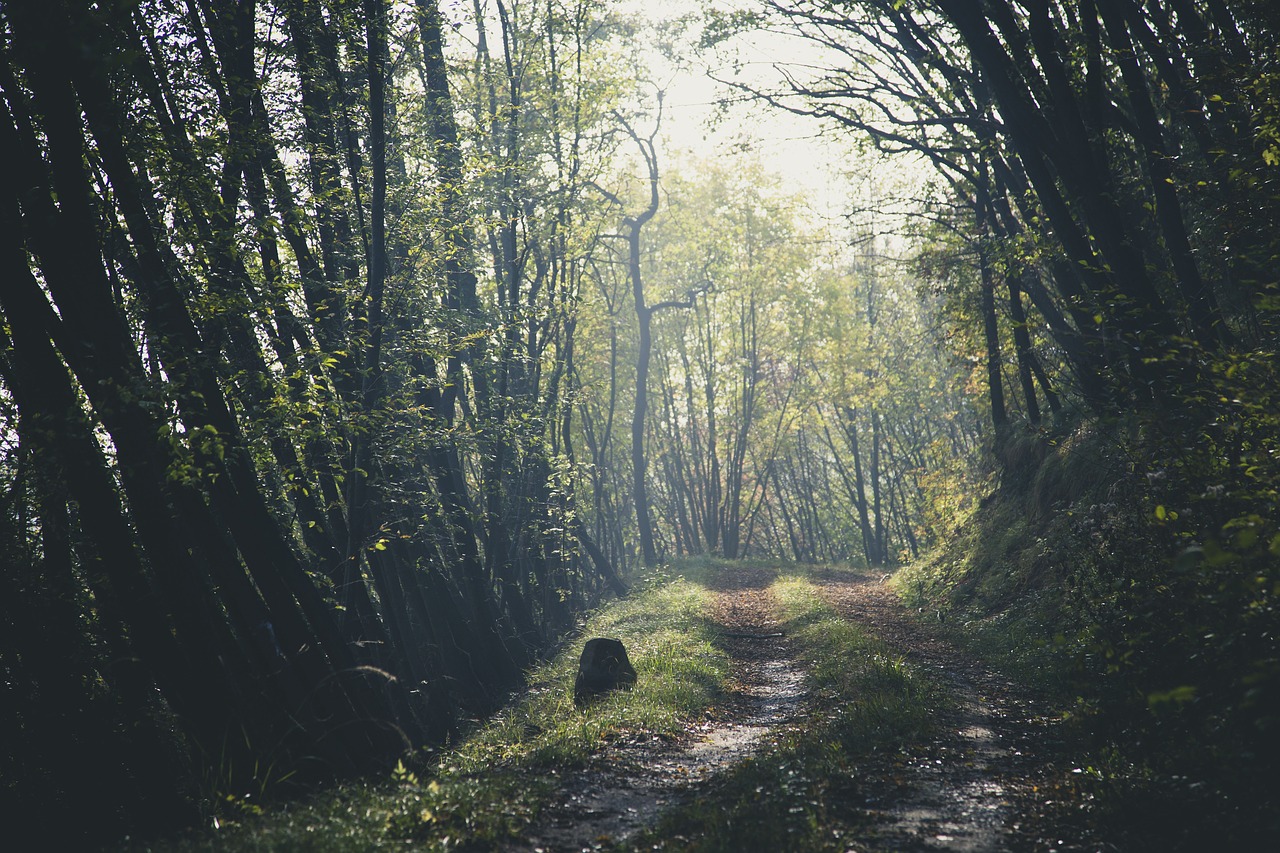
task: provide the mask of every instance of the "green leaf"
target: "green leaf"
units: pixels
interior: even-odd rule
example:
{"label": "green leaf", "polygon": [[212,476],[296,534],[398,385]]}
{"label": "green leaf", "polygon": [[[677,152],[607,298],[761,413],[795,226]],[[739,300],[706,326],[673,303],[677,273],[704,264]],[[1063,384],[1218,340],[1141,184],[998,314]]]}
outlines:
{"label": "green leaf", "polygon": [[1192,701],[1196,698],[1197,687],[1190,685],[1182,685],[1167,691],[1159,691],[1148,694],[1147,699],[1149,707],[1154,708],[1166,704],[1181,705]]}

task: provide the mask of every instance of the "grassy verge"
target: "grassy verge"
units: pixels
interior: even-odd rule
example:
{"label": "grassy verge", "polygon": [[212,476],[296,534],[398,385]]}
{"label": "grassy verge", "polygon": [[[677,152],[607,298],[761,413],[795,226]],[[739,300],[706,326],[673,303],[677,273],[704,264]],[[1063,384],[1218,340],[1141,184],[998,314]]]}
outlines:
{"label": "grassy verge", "polygon": [[867,797],[858,787],[859,767],[925,741],[930,736],[933,716],[942,700],[940,692],[884,644],[838,616],[821,599],[815,586],[799,576],[784,577],[772,587],[779,601],[786,630],[802,663],[808,667],[812,700],[807,719],[785,728],[766,749],[714,780],[698,799],[667,814],[657,826],[630,843],[631,849],[710,851],[770,850],[811,851],[848,849],[845,837],[868,826]]}
{"label": "grassy verge", "polygon": [[974,521],[961,527],[951,542],[896,572],[890,584],[906,605],[937,621],[945,634],[976,656],[1061,703],[1069,704],[1077,694],[1075,663],[1091,638],[1083,618],[1066,599],[1077,589],[1066,583],[1045,582],[1047,556],[1057,545],[1029,534],[1022,508],[1014,502],[994,501]]}
{"label": "grassy verge", "polygon": [[[1124,730],[1115,706],[1101,708],[1097,683],[1090,683],[1087,666],[1097,644],[1088,628],[1063,611],[1059,592],[1031,588],[1015,606],[1003,606],[1006,581],[1015,575],[1006,562],[992,561],[978,566],[986,571],[982,586],[970,595],[956,594],[955,572],[942,552],[896,574],[893,585],[908,606],[943,614],[943,632],[957,645],[989,665],[1037,688],[1064,716],[1066,725],[1057,738],[1039,743],[1042,774],[1034,780],[1036,795],[1019,802],[1017,821],[1025,837],[1073,839],[1073,850],[1106,848],[1138,851],[1267,850],[1280,830],[1280,812],[1272,789],[1198,773],[1194,745],[1159,733],[1148,741]],[[1150,721],[1132,724],[1135,732],[1150,732]]]}
{"label": "grassy verge", "polygon": [[729,668],[725,654],[712,645],[713,632],[704,615],[710,592],[685,577],[655,578],[627,600],[611,604],[588,620],[585,635],[617,637],[626,644],[639,678],[635,690],[608,695],[583,712],[574,706],[571,693],[581,643],[574,643],[554,660],[529,674],[530,689],[518,700],[432,764],[430,772],[415,773],[402,766],[383,780],[349,784],[311,800],[260,812],[244,808],[214,818],[214,828],[194,837],[152,849],[174,853],[201,851],[307,851],[311,853],[340,853],[411,848],[417,851],[488,850],[516,837],[545,804],[556,773],[579,766],[611,739],[639,735],[678,735],[720,695]]}
{"label": "grassy verge", "polygon": [[[1280,752],[1280,665],[1276,647],[1280,563],[1273,548],[1274,513],[1252,503],[1264,489],[1236,489],[1220,466],[1228,457],[1168,443],[1147,424],[1132,421],[1083,423],[1048,440],[1014,435],[1000,485],[928,557],[896,573],[893,585],[909,606],[937,615],[958,646],[1039,690],[1065,713],[1062,745],[1040,744],[1045,770],[1035,802],[1023,803],[1019,823],[1030,831],[1104,842],[1124,850],[1269,849],[1280,830],[1280,796],[1272,778]],[[1270,466],[1250,473],[1258,484],[1273,482]]]}
{"label": "grassy verge", "polygon": [[[907,605],[941,617],[943,634],[980,660],[1039,690],[1066,720],[1060,741],[1039,744],[1043,767],[1032,796],[1020,799],[1016,820],[1025,838],[1072,839],[1076,849],[1109,848],[1131,850],[1269,849],[1280,830],[1280,804],[1273,785],[1261,783],[1242,760],[1235,775],[1213,751],[1213,742],[1230,743],[1230,731],[1207,709],[1203,740],[1172,724],[1208,702],[1156,701],[1160,695],[1139,690],[1144,668],[1155,670],[1166,653],[1152,646],[1152,637],[1126,646],[1117,641],[1115,625],[1127,625],[1113,594],[1099,591],[1102,571],[1088,562],[1098,558],[1080,546],[1073,524],[1096,530],[1077,518],[1093,507],[1074,505],[1032,531],[1022,519],[1024,511],[1016,497],[996,500],[944,548],[896,574],[892,584]],[[1117,552],[1129,553],[1133,567],[1160,561],[1156,548],[1143,553],[1137,546],[1139,522],[1112,507],[1104,522]],[[1171,615],[1165,634],[1172,638],[1183,629]],[[1116,688],[1129,675],[1128,694]],[[1068,570],[1052,561],[1076,563]],[[1124,590],[1138,586],[1125,579]],[[1141,574],[1140,566],[1123,574]],[[1132,619],[1152,619],[1151,612]]]}

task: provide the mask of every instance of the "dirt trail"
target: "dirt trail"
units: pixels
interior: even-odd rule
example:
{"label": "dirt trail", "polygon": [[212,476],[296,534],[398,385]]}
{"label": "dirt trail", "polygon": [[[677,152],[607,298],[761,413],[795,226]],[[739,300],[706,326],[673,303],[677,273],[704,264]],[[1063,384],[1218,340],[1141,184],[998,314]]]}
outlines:
{"label": "dirt trail", "polygon": [[805,698],[804,671],[792,656],[771,613],[773,600],[768,588],[774,578],[773,573],[742,570],[723,578],[716,590],[712,616],[723,628],[723,646],[731,656],[733,671],[730,695],[709,721],[692,727],[686,738],[671,743],[660,740],[615,743],[592,761],[589,767],[564,781],[556,801],[544,813],[538,824],[526,833],[527,843],[509,849],[566,853],[592,850],[622,841],[653,822],[662,810],[687,798],[701,782],[750,754],[767,731],[796,717]]}
{"label": "dirt trail", "polygon": [[[1056,723],[1024,689],[971,660],[907,611],[881,579],[833,572],[813,577],[825,598],[841,613],[892,645],[952,694],[957,708],[941,720],[936,741],[923,747],[875,756],[859,764],[857,784],[871,819],[868,829],[844,838],[850,851],[995,851],[1061,848],[1062,841],[1034,838],[1017,824],[1017,802],[1031,796],[1032,782],[1044,768],[1035,755],[1055,733]],[[702,782],[753,752],[766,732],[799,716],[807,699],[803,672],[771,614],[773,573],[745,570],[723,573],[711,615],[723,628],[724,646],[733,658],[733,692],[709,722],[693,727],[683,740],[614,743],[585,770],[562,783],[558,798],[526,836],[528,842],[508,849],[565,853],[600,849],[623,841],[654,822],[662,810],[695,796]]]}
{"label": "dirt trail", "polygon": [[856,621],[893,646],[954,695],[958,708],[941,722],[939,738],[923,750],[883,758],[879,765],[866,768],[861,788],[877,793],[868,806],[879,819],[873,831],[857,841],[857,849],[907,851],[933,850],[986,851],[1051,848],[1062,841],[1033,839],[1017,824],[1015,801],[1031,796],[1031,781],[1042,767],[1037,755],[1049,740],[1055,739],[1057,722],[1023,688],[973,661],[909,614],[888,587],[877,578],[829,574],[816,579],[826,598],[842,615]]}

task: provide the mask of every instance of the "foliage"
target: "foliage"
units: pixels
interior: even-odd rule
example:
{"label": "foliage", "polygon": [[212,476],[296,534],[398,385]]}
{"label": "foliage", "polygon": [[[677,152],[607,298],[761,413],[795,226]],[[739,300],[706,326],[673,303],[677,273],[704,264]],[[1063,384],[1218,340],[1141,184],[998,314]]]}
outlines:
{"label": "foliage", "polygon": [[[13,160],[0,185],[0,668],[10,745],[0,752],[7,808],[41,814],[72,845],[142,829],[157,813],[182,822],[202,797],[251,813],[263,798],[390,766],[410,747],[439,746],[497,707],[529,670],[541,685],[567,676],[535,665],[608,593],[623,595],[636,560],[710,553],[891,565],[914,558],[954,527],[957,537],[901,580],[916,605],[1015,641],[1010,655],[1080,699],[1076,716],[1161,774],[1175,765],[1244,787],[1259,781],[1279,739],[1276,315],[1276,15],[1257,2],[770,2],[762,12],[710,14],[701,44],[722,49],[742,29],[777,25],[821,43],[832,64],[761,98],[865,135],[863,146],[932,164],[937,178],[914,185],[911,263],[893,264],[876,182],[848,229],[816,228],[758,162],[691,162],[661,175],[661,211],[643,231],[627,206],[638,186],[656,214],[662,93],[643,80],[646,38],[674,65],[697,37],[689,17],[647,29],[598,0],[456,5],[433,2],[55,0],[8,4],[0,14],[0,137]],[[563,689],[504,712],[455,759],[467,768],[575,761],[632,724],[661,731],[705,703],[721,672],[710,647],[698,647],[670,672],[654,662],[684,643],[636,610],[607,628],[636,638],[653,692],[608,699],[595,723],[561,730]],[[406,798],[389,822],[412,836],[465,796],[414,784],[401,772]],[[696,636],[692,591],[675,584],[655,599]],[[652,126],[639,185],[625,142]]]}
{"label": "foliage", "polygon": [[717,163],[682,164],[664,180],[673,195],[651,225],[646,256],[651,276],[668,288],[662,298],[689,299],[683,310],[667,312],[656,326],[659,408],[651,434],[662,476],[653,481],[655,500],[665,511],[660,533],[676,553],[785,558],[807,562],[854,559],[890,564],[917,551],[936,531],[926,523],[930,510],[923,486],[934,473],[950,466],[976,443],[977,425],[945,348],[927,342],[938,300],[916,287],[907,269],[883,258],[890,246],[873,235],[884,223],[870,220],[838,242],[829,240],[803,215],[803,205],[751,160],[732,171]]}
{"label": "foliage", "polygon": [[[1108,423],[1086,421],[1044,446],[1038,460],[1019,476],[1007,476],[949,544],[894,580],[909,604],[934,612],[984,654],[1047,690],[1068,708],[1077,738],[1072,764],[1099,768],[1091,777],[1053,781],[1095,803],[1088,812],[1107,835],[1137,838],[1156,827],[1166,843],[1194,847],[1196,838],[1225,834],[1242,842],[1271,832],[1280,809],[1266,781],[1276,752],[1276,565],[1269,543],[1274,535],[1258,510],[1273,501],[1274,464],[1236,457],[1212,438],[1212,430],[1187,434],[1170,417],[1154,423],[1134,418]],[[1266,408],[1265,422],[1231,416],[1231,427],[1252,423],[1240,447],[1266,447],[1274,433],[1274,409]],[[1219,401],[1230,410],[1247,398],[1266,400],[1274,384],[1258,369],[1247,395]]]}
{"label": "foliage", "polygon": [[[574,337],[603,211],[586,189],[611,159],[612,110],[627,98],[617,23],[599,3],[475,5],[475,20],[449,21],[441,3],[262,2],[58,2],[5,9],[0,19],[0,129],[20,166],[0,190],[5,226],[0,392],[4,405],[4,530],[22,540],[2,572],[16,609],[50,617],[36,632],[5,619],[5,669],[15,680],[15,735],[32,746],[0,755],[6,781],[77,762],[84,781],[13,787],[15,809],[94,810],[94,818],[57,827],[105,836],[141,829],[155,814],[190,815],[192,789],[239,801],[387,766],[408,747],[446,741],[464,715],[486,713],[605,590],[624,593],[626,554],[602,492],[590,490],[576,452]],[[123,777],[151,780],[94,807],[90,780]]]}
{"label": "foliage", "polygon": [[769,4],[775,22],[826,47],[826,66],[793,71],[781,89],[757,94],[793,112],[823,118],[863,135],[881,150],[923,156],[937,169],[936,190],[923,207],[917,268],[942,304],[948,339],[972,372],[969,389],[990,412],[990,487],[976,508],[939,499],[933,506],[955,512],[955,539],[901,576],[900,587],[910,602],[948,623],[963,622],[1024,671],[1042,670],[1051,689],[1076,699],[1075,720],[1121,758],[1093,761],[1109,779],[1127,777],[1138,791],[1206,787],[1247,813],[1256,805],[1263,814],[1248,826],[1265,826],[1276,808],[1265,780],[1277,739],[1275,458],[1275,238],[1274,93],[1268,85],[1278,19],[1255,3],[1044,3],[863,0],[857,3],[783,2]]}

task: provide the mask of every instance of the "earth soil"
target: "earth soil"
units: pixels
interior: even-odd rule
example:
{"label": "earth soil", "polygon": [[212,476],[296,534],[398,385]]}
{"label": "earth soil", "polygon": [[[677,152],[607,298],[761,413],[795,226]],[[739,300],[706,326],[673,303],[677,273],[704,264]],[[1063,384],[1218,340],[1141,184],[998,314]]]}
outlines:
{"label": "earth soil", "polygon": [[876,792],[867,806],[878,817],[872,833],[858,840],[858,849],[907,851],[926,850],[970,851],[1080,849],[1081,839],[1037,838],[1019,819],[1034,804],[1038,781],[1049,771],[1044,762],[1047,745],[1059,739],[1060,717],[1049,712],[1044,702],[1024,687],[982,665],[948,642],[928,621],[910,613],[881,578],[828,572],[815,578],[825,598],[839,613],[888,643],[950,693],[955,707],[943,715],[934,742],[881,759],[866,766],[860,788]]}
{"label": "earth soil", "polygon": [[[944,712],[934,742],[888,755],[878,755],[860,768],[859,789],[865,792],[871,827],[861,837],[847,839],[852,850],[922,850],[987,851],[1018,849],[1079,849],[1077,840],[1031,838],[1018,822],[1019,808],[1034,799],[1034,780],[1041,771],[1036,747],[1054,736],[1056,722],[1036,699],[1013,682],[972,661],[904,607],[880,577],[831,572],[814,578],[823,596],[841,614],[888,642],[910,663],[921,668],[953,695],[953,710]],[[583,770],[565,778],[554,799],[522,843],[509,849],[564,853],[595,850],[618,844],[655,820],[661,811],[696,795],[701,783],[756,750],[770,730],[803,716],[808,699],[803,671],[772,613],[771,571],[742,569],[718,578],[711,616],[722,630],[722,643],[732,659],[733,675],[731,694],[705,721],[692,725],[681,739],[627,739],[611,744]]]}

